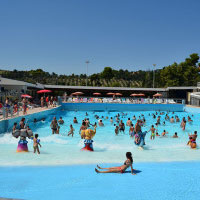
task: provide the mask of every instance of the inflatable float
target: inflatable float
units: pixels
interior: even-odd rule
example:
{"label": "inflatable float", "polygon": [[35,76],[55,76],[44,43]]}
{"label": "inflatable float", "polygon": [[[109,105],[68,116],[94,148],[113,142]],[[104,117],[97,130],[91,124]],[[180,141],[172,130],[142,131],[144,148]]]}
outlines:
{"label": "inflatable float", "polygon": [[142,149],[145,144],[145,137],[147,133],[147,131],[143,132],[139,132],[138,135],[138,143],[137,143],[134,141],[135,144],[140,147],[141,147]]}
{"label": "inflatable float", "polygon": [[28,141],[24,140],[21,140],[18,142],[18,146],[16,152],[28,152],[28,144],[27,146]]}
{"label": "inflatable float", "polygon": [[93,148],[93,144],[92,146],[93,140],[84,140],[84,144],[85,146],[80,150],[90,151],[94,151]]}
{"label": "inflatable float", "polygon": [[12,133],[13,137],[17,138],[20,137],[20,140],[19,140],[16,152],[28,152],[28,140],[27,142],[26,137],[31,138],[33,137],[33,132],[30,130],[24,129],[20,129],[22,130],[16,130]]}
{"label": "inflatable float", "polygon": [[96,133],[96,129],[92,130],[93,129],[85,129],[87,130],[82,130],[81,133],[81,138],[84,139],[85,139],[84,142],[84,147],[80,150],[87,151],[94,151],[93,147],[93,143],[92,145],[93,141],[92,138],[94,137]]}

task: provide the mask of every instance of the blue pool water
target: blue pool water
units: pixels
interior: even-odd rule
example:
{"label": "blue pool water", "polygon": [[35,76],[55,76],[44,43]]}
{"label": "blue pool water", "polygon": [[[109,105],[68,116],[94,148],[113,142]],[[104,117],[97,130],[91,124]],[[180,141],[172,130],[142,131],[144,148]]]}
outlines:
{"label": "blue pool water", "polygon": [[[111,124],[109,119],[105,119],[106,116],[113,117],[118,113],[116,112],[88,112],[90,121],[92,123],[97,122],[93,115],[105,116],[104,117],[103,121],[106,127],[97,127],[97,132],[94,138],[94,152],[83,152],[79,150],[83,147],[83,141],[78,134],[82,119],[86,117],[83,111],[78,112],[68,111],[58,111],[56,114],[57,120],[61,115],[65,122],[61,127],[60,131],[60,135],[51,135],[50,122],[55,115],[48,115],[44,123],[39,122],[35,125],[29,121],[28,123],[35,133],[38,133],[40,137],[42,146],[41,151],[41,155],[37,155],[33,154],[32,141],[29,139],[29,153],[16,153],[16,150],[18,139],[12,137],[11,133],[1,134],[0,137],[0,166],[45,165],[66,165],[93,164],[101,162],[106,163],[117,163],[119,160],[124,159],[125,152],[130,151],[133,153],[134,159],[137,162],[187,161],[199,160],[199,149],[191,150],[186,144],[188,140],[188,133],[194,132],[194,130],[199,130],[200,126],[199,122],[200,114],[196,113],[194,115],[184,112],[169,113],[170,118],[172,116],[178,115],[181,120],[183,116],[187,117],[189,114],[193,120],[192,124],[187,123],[186,130],[182,131],[179,123],[172,124],[166,121],[166,126],[161,125],[157,128],[160,135],[164,129],[169,133],[166,138],[158,137],[154,140],[150,140],[150,131],[146,137],[146,145],[144,151],[139,150],[134,144],[133,139],[130,138],[128,131],[128,127],[126,127],[125,134],[121,133],[117,136],[115,136],[114,131],[115,127]],[[153,123],[154,125],[157,120],[152,118],[152,111],[145,111],[141,112],[128,112],[126,117],[120,118],[126,123],[128,117],[132,118],[134,114],[138,118],[143,113],[146,119],[146,124],[142,130],[144,131],[148,131]],[[69,126],[72,122],[75,115],[77,117],[79,124],[73,125],[75,130],[74,138],[66,136],[69,130]],[[175,131],[180,136],[177,139],[171,138]],[[161,122],[164,122],[164,115],[161,115]]]}
{"label": "blue pool water", "polygon": [[[198,200],[200,192],[200,182],[199,184],[200,174],[199,172],[200,162],[170,162],[168,163],[137,163],[133,166],[138,170],[136,175],[131,175],[130,173],[120,174],[95,174],[94,169],[95,165],[70,166],[44,167],[0,167],[0,196],[12,198],[35,200],[52,200],[57,199],[61,200],[67,199],[76,200],[80,199],[84,200],[88,199],[99,200],[122,200],[126,199],[143,200],[191,200]],[[111,165],[103,165],[107,167]]]}
{"label": "blue pool water", "polygon": [[[104,116],[103,121],[106,127],[97,127],[97,132],[94,138],[94,152],[84,152],[79,150],[83,147],[83,142],[78,133],[82,120],[86,117],[84,111],[77,112],[61,110],[54,115],[52,114],[48,115],[45,122],[39,122],[35,124],[29,120],[28,123],[35,133],[39,134],[42,146],[40,155],[33,154],[32,141],[28,140],[30,153],[16,153],[18,139],[13,138],[10,133],[0,134],[0,197],[14,198],[35,200],[54,199],[91,199],[98,200],[102,199],[117,200],[125,199],[144,200],[154,199],[155,200],[166,199],[187,200],[189,199],[194,200],[199,199],[200,185],[199,181],[200,175],[199,170],[200,164],[199,147],[195,150],[191,150],[186,144],[188,140],[188,134],[200,128],[199,120],[200,114],[195,112],[193,117],[191,113],[181,112],[169,113],[169,117],[178,115],[181,120],[183,116],[191,116],[193,120],[192,124],[187,123],[185,132],[180,127],[180,123],[174,123],[166,122],[166,126],[160,125],[158,128],[159,135],[165,129],[168,133],[167,137],[158,137],[151,141],[149,132],[146,137],[146,145],[144,150],[139,150],[134,144],[128,133],[128,127],[126,127],[125,134],[121,133],[116,137],[114,131],[115,127],[105,117],[114,117],[118,112],[88,112],[90,121],[92,123],[96,122],[94,115]],[[130,150],[133,153],[134,165],[137,175],[133,176],[130,172],[123,174],[97,174],[93,171],[97,164],[104,166],[112,166],[120,165],[125,159],[125,153]],[[155,124],[156,120],[152,118],[152,111],[144,111],[140,112],[127,112],[127,116],[122,119],[125,124],[128,117],[132,118],[134,114],[137,118],[143,113],[146,119],[146,124],[142,130],[145,131],[149,130],[152,124]],[[61,127],[59,135],[51,135],[50,122],[55,115],[59,119],[61,115],[66,123]],[[74,125],[75,133],[74,137],[68,137],[69,126],[72,122],[75,115],[77,117],[79,124]],[[176,131],[180,137],[176,139],[171,137]],[[164,122],[164,115],[161,115],[161,122]],[[199,143],[199,137],[196,142]]]}

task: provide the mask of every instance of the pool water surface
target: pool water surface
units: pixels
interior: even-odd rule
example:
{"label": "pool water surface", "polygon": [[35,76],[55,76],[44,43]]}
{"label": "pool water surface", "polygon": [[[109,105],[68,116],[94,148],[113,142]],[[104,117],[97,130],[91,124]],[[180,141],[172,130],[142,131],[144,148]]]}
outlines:
{"label": "pool water surface", "polygon": [[[129,128],[127,125],[124,133],[120,133],[116,136],[114,132],[116,121],[112,125],[110,122],[110,116],[114,119],[118,112],[89,112],[87,117],[83,111],[76,112],[70,111],[59,111],[54,115],[49,115],[44,122],[38,122],[35,124],[29,121],[27,122],[32,129],[34,133],[38,133],[42,146],[40,155],[37,154],[33,154],[32,140],[28,140],[29,149],[29,153],[16,153],[17,144],[19,139],[12,137],[11,133],[1,134],[0,137],[0,166],[22,166],[31,165],[35,166],[42,165],[76,165],[85,164],[108,163],[118,163],[124,156],[127,151],[131,151],[135,162],[159,162],[182,161],[196,161],[200,160],[199,149],[192,150],[186,145],[188,140],[188,134],[199,130],[200,126],[199,122],[200,114],[197,113],[193,114],[185,112],[176,112],[167,114],[171,117],[172,116],[178,115],[181,121],[183,116],[187,118],[188,114],[193,120],[192,124],[187,122],[185,131],[181,130],[180,123],[171,123],[164,120],[166,111],[161,117],[161,123],[165,121],[165,125],[159,125],[157,129],[160,135],[165,129],[168,133],[166,137],[156,137],[155,140],[150,140],[150,131],[145,138],[146,144],[144,150],[140,150],[134,143],[134,141],[129,134]],[[93,140],[94,152],[79,151],[84,146],[83,141],[80,137],[79,132],[81,121],[85,118],[89,118],[92,124],[99,121],[94,117],[97,115],[102,119],[105,126],[103,127],[97,127],[97,132]],[[129,116],[131,118],[135,115],[137,119],[142,113],[146,120],[146,125],[142,127],[142,131],[147,131],[156,123],[156,119],[153,119],[151,111],[144,111],[140,112],[126,112],[127,115],[122,117],[122,113],[118,113],[125,124]],[[58,120],[61,115],[65,123],[60,126],[60,134],[52,135],[50,125],[51,121],[55,115]],[[72,124],[75,130],[74,137],[67,136],[70,124]],[[79,123],[77,124],[73,124],[73,118],[76,117]],[[179,138],[172,138],[172,136],[177,131]],[[134,125],[137,121],[132,121]],[[109,119],[105,119],[107,115]]]}

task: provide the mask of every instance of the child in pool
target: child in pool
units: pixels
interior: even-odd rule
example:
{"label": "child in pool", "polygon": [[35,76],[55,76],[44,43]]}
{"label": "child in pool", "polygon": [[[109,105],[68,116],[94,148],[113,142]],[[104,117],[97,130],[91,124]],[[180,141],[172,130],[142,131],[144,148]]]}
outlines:
{"label": "child in pool", "polygon": [[59,134],[60,132],[60,127],[59,125],[56,131],[56,134]]}
{"label": "child in pool", "polygon": [[74,133],[74,129],[71,123],[70,127],[70,131],[68,132],[68,136],[71,135],[72,135],[73,138]]}
{"label": "child in pool", "polygon": [[158,130],[154,128],[154,125],[152,125],[151,129],[147,132],[151,131],[151,134],[150,139],[155,139],[155,131],[156,131]]}
{"label": "child in pool", "polygon": [[139,134],[137,132],[135,135],[135,141],[134,139],[136,145],[137,144],[139,143]]}
{"label": "child in pool", "polygon": [[171,137],[175,138],[178,138],[177,132],[175,132],[175,134]]}
{"label": "child in pool", "polygon": [[34,152],[35,154],[37,150],[38,155],[39,153],[40,155],[39,146],[42,147],[40,143],[40,139],[39,141],[38,136],[40,135],[36,134],[35,135],[35,136],[33,140],[33,146]]}
{"label": "child in pool", "polygon": [[160,136],[157,131],[156,132],[156,136]]}
{"label": "child in pool", "polygon": [[162,136],[167,136],[165,135],[169,133],[164,130],[162,134]]}
{"label": "child in pool", "polygon": [[118,135],[119,131],[119,126],[116,126],[115,130],[115,134]]}
{"label": "child in pool", "polygon": [[132,137],[133,139],[134,133],[134,125],[132,123],[131,126],[129,130],[130,137]]}

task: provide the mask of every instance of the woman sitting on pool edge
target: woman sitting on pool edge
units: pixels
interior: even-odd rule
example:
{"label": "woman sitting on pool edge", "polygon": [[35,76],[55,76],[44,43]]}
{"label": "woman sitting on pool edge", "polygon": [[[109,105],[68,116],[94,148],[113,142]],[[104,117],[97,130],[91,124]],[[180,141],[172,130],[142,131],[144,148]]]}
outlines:
{"label": "woman sitting on pool edge", "polygon": [[132,164],[133,164],[133,160],[131,152],[127,152],[126,155],[127,159],[124,163],[124,164],[118,167],[102,168],[101,167],[97,165],[98,168],[101,169],[107,169],[107,171],[100,171],[95,168],[95,171],[98,173],[124,173],[126,170],[127,169],[130,167],[131,167],[131,172],[134,176],[135,175],[137,174],[133,173],[133,169]]}

